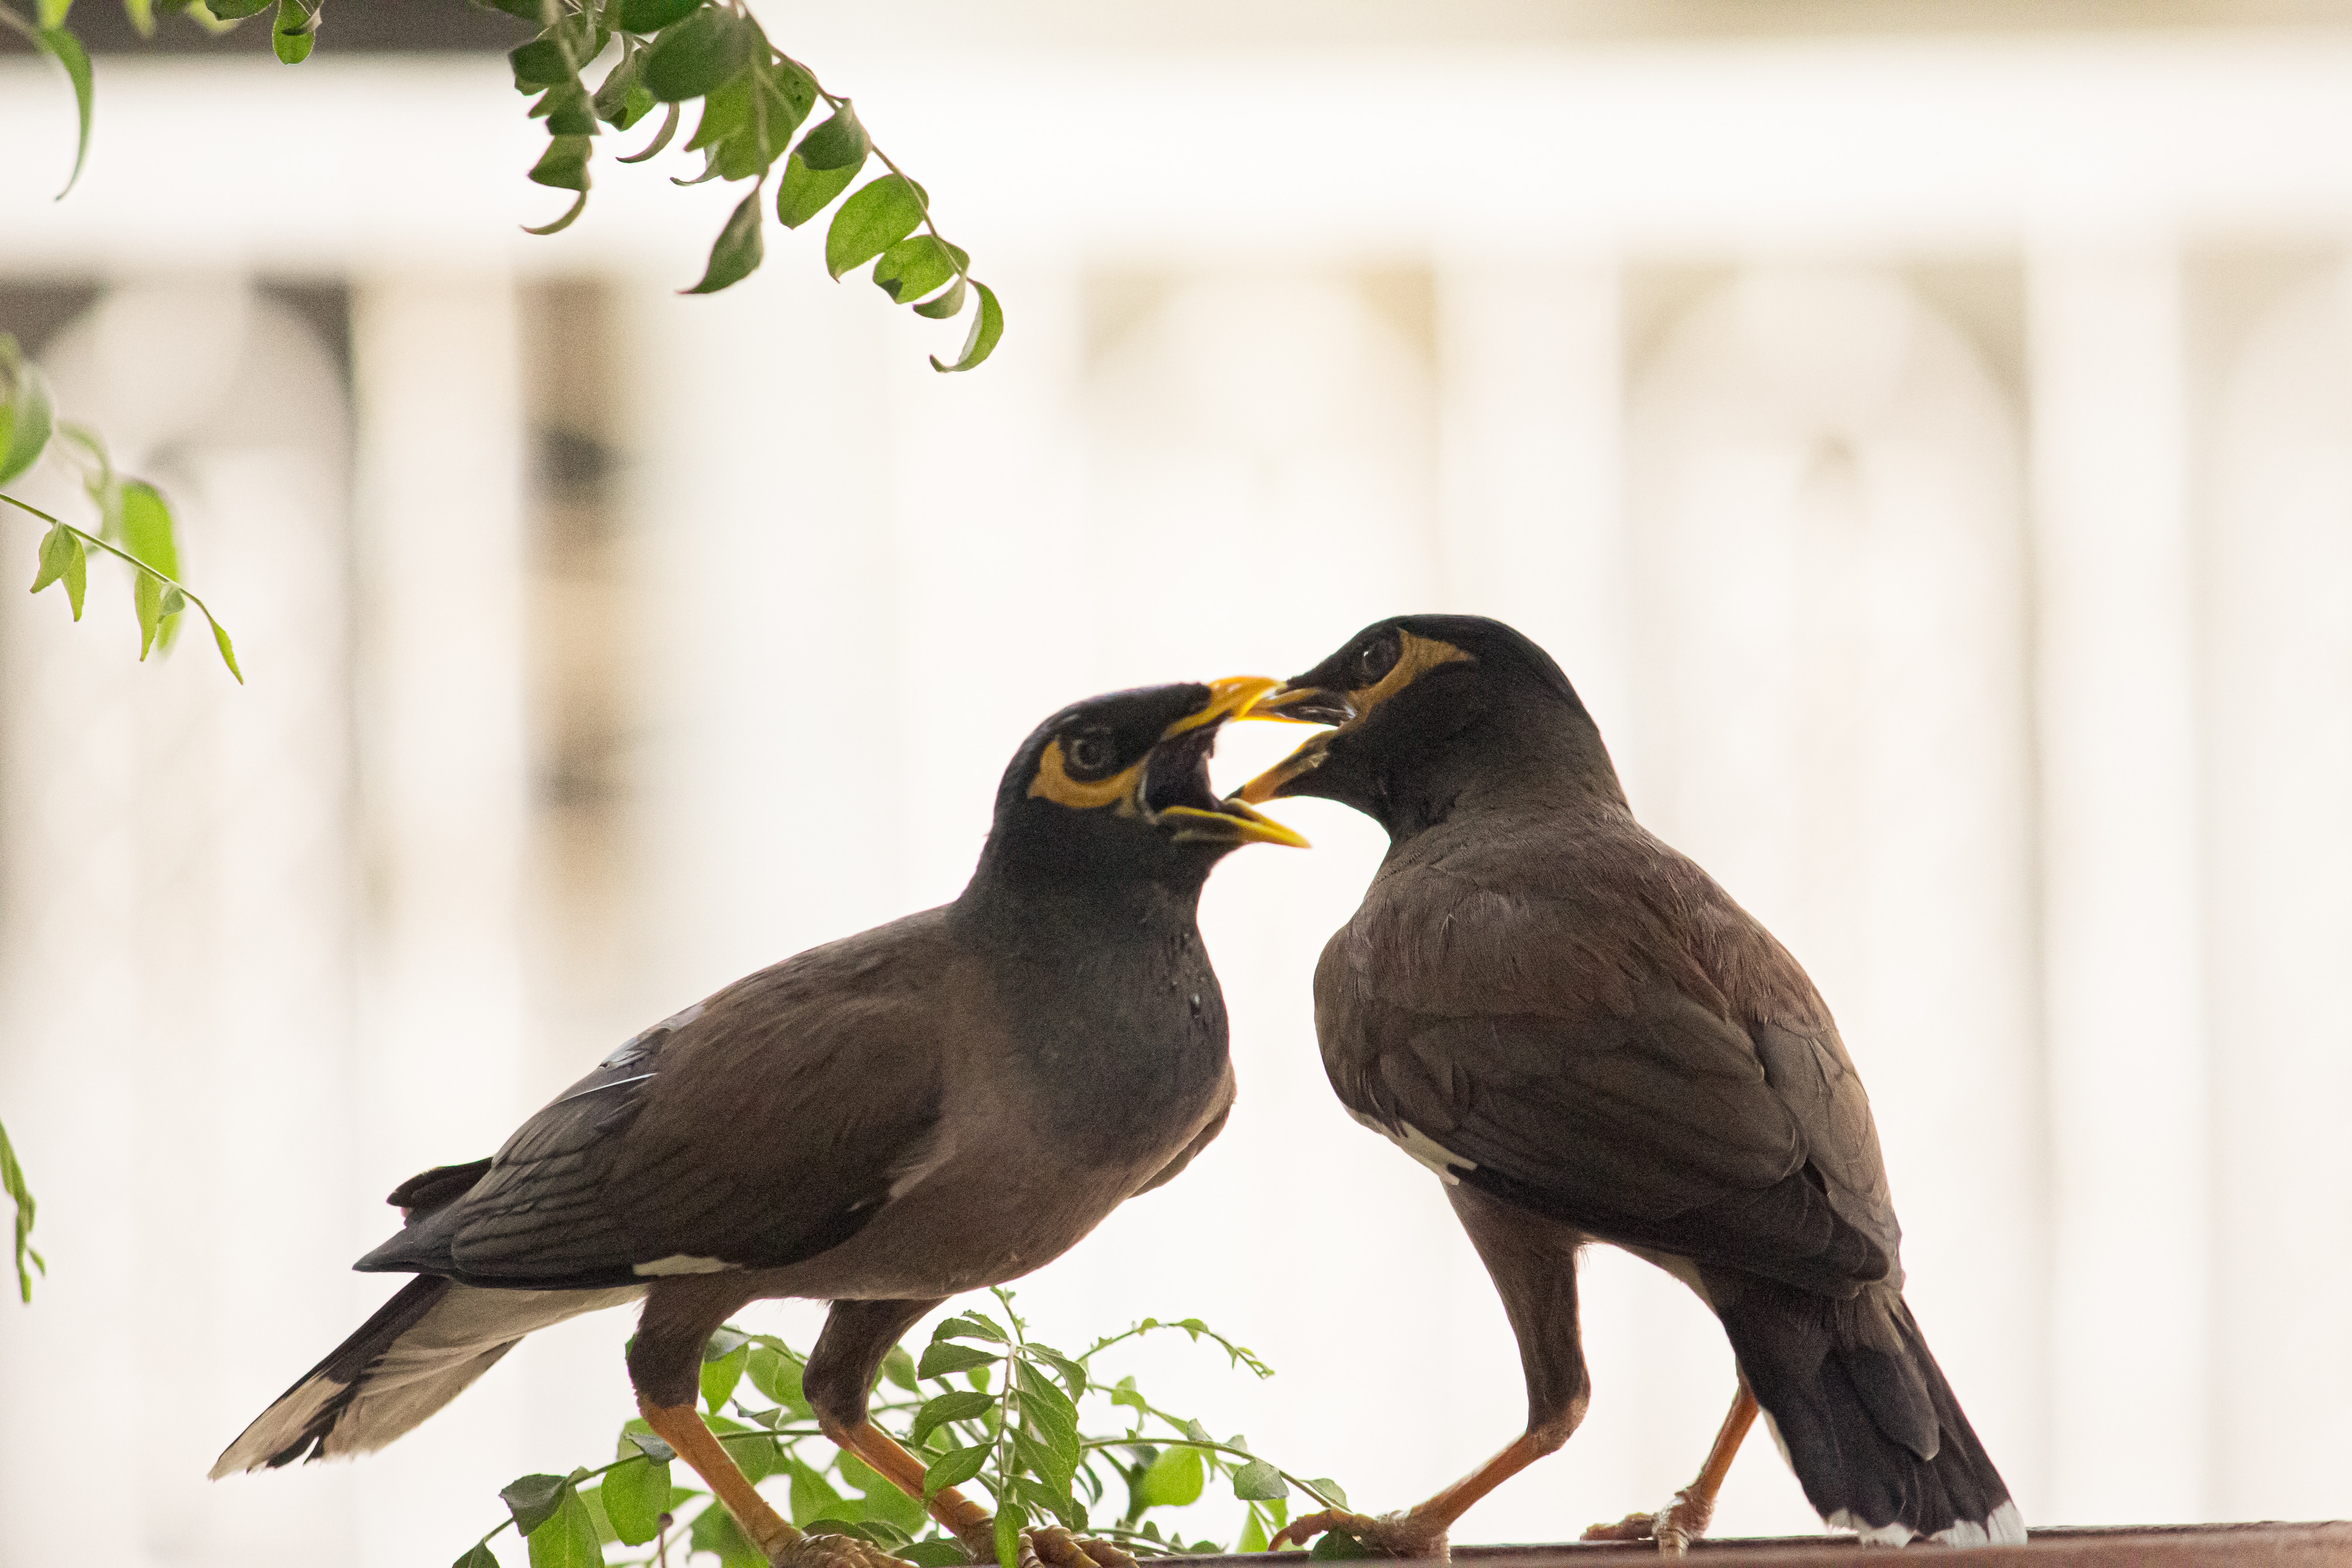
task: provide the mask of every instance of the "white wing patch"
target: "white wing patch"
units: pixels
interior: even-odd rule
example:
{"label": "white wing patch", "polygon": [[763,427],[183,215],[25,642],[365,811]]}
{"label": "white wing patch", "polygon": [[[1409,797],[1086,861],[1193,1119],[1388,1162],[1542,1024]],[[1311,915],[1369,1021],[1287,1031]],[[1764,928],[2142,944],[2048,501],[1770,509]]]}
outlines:
{"label": "white wing patch", "polygon": [[1411,1156],[1432,1171],[1448,1184],[1459,1184],[1454,1170],[1476,1170],[1476,1163],[1451,1152],[1409,1123],[1400,1120],[1393,1127],[1376,1119],[1351,1110],[1350,1114],[1362,1125],[1388,1138]]}
{"label": "white wing patch", "polygon": [[633,1264],[633,1272],[639,1277],[657,1277],[722,1272],[736,1268],[737,1265],[717,1258],[679,1254],[651,1261]]}

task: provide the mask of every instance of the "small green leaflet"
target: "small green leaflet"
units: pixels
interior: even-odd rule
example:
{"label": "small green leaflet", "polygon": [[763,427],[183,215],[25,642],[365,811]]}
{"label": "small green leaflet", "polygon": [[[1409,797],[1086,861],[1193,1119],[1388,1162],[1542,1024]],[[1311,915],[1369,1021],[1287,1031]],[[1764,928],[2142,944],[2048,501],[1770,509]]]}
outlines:
{"label": "small green leaflet", "polygon": [[74,620],[81,619],[87,583],[87,555],[79,536],[70,528],[61,523],[53,526],[43,541],[38,573],[31,591],[37,595],[52,583],[63,581]]}
{"label": "small green leaflet", "polygon": [[960,1485],[978,1475],[992,1456],[993,1445],[985,1443],[952,1449],[928,1467],[924,1479],[924,1490],[927,1500],[948,1487]]}
{"label": "small green leaflet", "polygon": [[682,294],[706,294],[724,289],[754,271],[763,260],[763,237],[761,228],[761,193],[755,191],[739,203],[712,247],[703,279]]}
{"label": "small green leaflet", "polygon": [[1008,1343],[1008,1335],[992,1320],[978,1311],[969,1311],[942,1321],[933,1329],[933,1342],[957,1338],[978,1338]]}
{"label": "small green leaflet", "polygon": [[619,1540],[633,1546],[653,1540],[657,1532],[659,1515],[667,1510],[670,1488],[669,1464],[641,1458],[607,1472],[599,1487],[607,1518]]}
{"label": "small green leaflet", "polygon": [[935,355],[929,361],[936,371],[942,373],[961,373],[975,368],[989,357],[1003,334],[1003,321],[1001,307],[992,289],[973,279],[971,286],[979,297],[979,308],[962,353],[955,363],[944,363]]}
{"label": "small green leaflet", "polygon": [[15,1204],[15,1265],[19,1282],[21,1299],[29,1304],[32,1293],[32,1275],[26,1267],[27,1263],[46,1276],[46,1264],[40,1254],[29,1246],[29,1237],[34,1226],[37,1205],[4,1126],[0,1126],[0,1188],[5,1191]]}
{"label": "small green leaflet", "polygon": [[1205,1467],[1201,1449],[1177,1446],[1163,1452],[1139,1482],[1139,1492],[1147,1506],[1185,1506],[1200,1500],[1205,1486]]}
{"label": "small green leaflet", "polygon": [[320,21],[320,11],[302,0],[279,0],[272,29],[273,48],[281,64],[299,64],[307,59],[311,52]]}
{"label": "small green leaflet", "polygon": [[811,131],[797,151],[809,170],[824,174],[845,168],[853,174],[862,166],[870,153],[870,139],[848,101],[845,100],[835,112]]}
{"label": "small green leaflet", "polygon": [[498,1559],[486,1543],[478,1542],[453,1563],[452,1568],[500,1568]]}
{"label": "small green leaflet", "polygon": [[24,358],[13,335],[0,332],[0,485],[13,480],[33,466],[49,442],[53,428],[53,406],[47,382],[38,367]]}
{"label": "small green leaflet", "polygon": [[969,1420],[982,1415],[996,1404],[995,1395],[973,1391],[944,1394],[927,1401],[919,1409],[907,1438],[908,1445],[919,1446],[942,1424],[952,1421]]}
{"label": "small green leaflet", "polygon": [[883,175],[852,195],[843,205],[831,224],[826,239],[826,266],[832,277],[838,280],[845,272],[880,256],[887,247],[907,237],[921,224],[928,203],[920,186],[895,173]]}
{"label": "small green leaflet", "polygon": [[1000,1353],[935,1339],[925,1350],[918,1369],[918,1376],[927,1379],[938,1379],[981,1365],[992,1365],[1002,1358]]}
{"label": "small green leaflet", "polygon": [[993,1525],[996,1559],[1000,1568],[1020,1568],[1022,1532],[1026,1524],[1026,1511],[1018,1501],[1001,1500]]}
{"label": "small green leaflet", "polygon": [[1244,1500],[1267,1501],[1286,1499],[1289,1495],[1289,1488],[1274,1464],[1263,1458],[1254,1458],[1234,1472],[1232,1479],[1235,1496]]}
{"label": "small green leaflet", "polygon": [[779,1405],[789,1407],[805,1406],[801,1365],[775,1348],[763,1343],[751,1347],[746,1373],[757,1391]]}
{"label": "small green leaflet", "polygon": [[656,32],[679,19],[701,4],[703,0],[620,0],[617,25],[622,30],[642,34]]}
{"label": "small green leaflet", "polygon": [[885,1379],[908,1392],[918,1392],[918,1369],[913,1357],[900,1346],[894,1345],[885,1355],[881,1370]]}
{"label": "small green leaflet", "polygon": [[565,1477],[541,1473],[524,1476],[510,1483],[499,1493],[507,1503],[519,1531],[528,1535],[555,1515],[572,1484]]}
{"label": "small green leaflet", "polygon": [[1325,1532],[1318,1539],[1308,1554],[1310,1560],[1353,1560],[1371,1557],[1373,1553],[1364,1544],[1342,1531],[1333,1530]]}
{"label": "small green leaflet", "polygon": [[657,35],[644,68],[643,82],[657,101],[678,102],[702,96],[733,79],[751,61],[755,49],[765,42],[755,25],[746,17],[717,6],[698,7]]}
{"label": "small green leaflet", "polygon": [[530,1568],[604,1568],[602,1543],[588,1508],[573,1486],[567,1482],[562,1489],[552,1515],[528,1534],[528,1542]]}

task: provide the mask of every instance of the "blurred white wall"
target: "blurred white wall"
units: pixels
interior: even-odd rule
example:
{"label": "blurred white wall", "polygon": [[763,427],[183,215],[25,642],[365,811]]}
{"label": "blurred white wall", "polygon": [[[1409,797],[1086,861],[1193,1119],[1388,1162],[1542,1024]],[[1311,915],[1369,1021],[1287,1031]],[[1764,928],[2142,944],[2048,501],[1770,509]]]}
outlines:
{"label": "blurred white wall", "polygon": [[[1419,43],[1052,41],[1047,11],[992,3],[927,44],[874,21],[769,12],[926,184],[1009,311],[998,358],[972,376],[935,377],[919,358],[955,336],[822,277],[814,237],[772,235],[764,270],[717,299],[677,299],[731,198],[604,164],[587,218],[559,239],[522,238],[553,199],[520,180],[535,142],[498,63],[105,64],[92,174],[64,205],[23,177],[0,191],[0,291],[94,282],[103,298],[44,346],[64,398],[184,500],[191,570],[239,635],[251,686],[235,690],[195,648],[138,668],[110,580],[76,628],[56,599],[0,604],[0,1104],[38,1188],[52,1276],[29,1310],[0,1308],[0,1563],[79,1562],[100,1516],[110,1562],[404,1563],[469,1542],[513,1474],[590,1460],[627,1404],[617,1316],[544,1335],[397,1450],[354,1467],[202,1484],[210,1455],[387,1289],[341,1271],[390,1222],[379,1194],[423,1164],[470,1157],[620,1037],[755,964],[955,893],[978,847],[1003,761],[1037,718],[1076,695],[1137,681],[1301,668],[1373,616],[1433,606],[1501,614],[1554,649],[1601,719],[1644,818],[1710,867],[1812,967],[1874,1092],[1922,1324],[2034,1522],[2337,1514],[2352,1375],[2334,1307],[2352,1287],[2352,1028],[2336,997],[2352,902],[2352,33],[2227,31],[1517,43],[1431,18]],[[1339,1112],[1315,1058],[1307,975],[1381,853],[1367,823],[1302,802],[1312,855],[1252,850],[1218,872],[1203,918],[1233,1009],[1242,1105],[1200,1163],[1022,1288],[1041,1327],[1077,1337],[1145,1315],[1204,1315],[1282,1370],[1247,1388],[1204,1352],[1160,1346],[1135,1363],[1229,1430],[1382,1508],[1420,1498],[1516,1433],[1523,1394],[1503,1317],[1433,1183]],[[1574,1443],[1467,1516],[1461,1540],[1565,1540],[1687,1480],[1731,1388],[1720,1332],[1678,1286],[1613,1253],[1587,1268],[1593,1414]],[[0,63],[0,137],[17,169],[70,158],[62,89],[14,58]],[[554,529],[546,437],[585,418],[606,461],[593,552]],[[1794,1483],[1760,1439],[1732,1476],[1722,1532],[1813,1529]],[[604,715],[602,792],[566,793],[547,716],[559,698]],[[255,279],[342,287],[348,343],[324,341]],[[1219,766],[1236,781],[1289,737],[1242,730]],[[135,1422],[132,1503],[109,1461]],[[551,279],[601,309],[551,317]]]}

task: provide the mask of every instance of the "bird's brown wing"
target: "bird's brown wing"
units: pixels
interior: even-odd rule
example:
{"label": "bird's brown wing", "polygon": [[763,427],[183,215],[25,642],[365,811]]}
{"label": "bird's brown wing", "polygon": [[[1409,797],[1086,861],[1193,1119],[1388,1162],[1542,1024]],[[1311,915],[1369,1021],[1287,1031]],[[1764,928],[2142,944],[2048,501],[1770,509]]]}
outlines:
{"label": "bird's brown wing", "polygon": [[551,1289],[632,1283],[664,1273],[783,1266],[823,1252],[853,1236],[887,1204],[896,1177],[920,1162],[938,1122],[947,1034],[959,1020],[939,995],[956,970],[934,910],[800,955],[745,979],[634,1040],[520,1128],[465,1197],[423,1216],[360,1266],[446,1274],[469,1284]]}
{"label": "bird's brown wing", "polygon": [[[1850,1069],[1832,1081],[1823,1061],[1843,1059],[1825,1017],[1750,1032],[1676,928],[1692,911],[1583,888],[1562,896],[1522,895],[1436,870],[1376,879],[1358,917],[1328,945],[1317,974],[1318,1027],[1332,1084],[1349,1109],[1454,1178],[1603,1237],[1843,1295],[1893,1270],[1895,1238],[1866,1102]],[[1541,878],[1542,886],[1579,888],[1573,880]]]}

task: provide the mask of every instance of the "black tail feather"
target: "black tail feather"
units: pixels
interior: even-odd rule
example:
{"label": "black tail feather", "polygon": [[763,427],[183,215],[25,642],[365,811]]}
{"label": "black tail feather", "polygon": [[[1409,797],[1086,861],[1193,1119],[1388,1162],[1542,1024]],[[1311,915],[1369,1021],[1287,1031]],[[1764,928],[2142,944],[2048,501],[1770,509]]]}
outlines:
{"label": "black tail feather", "polygon": [[1881,1285],[1840,1301],[1754,1278],[1722,1279],[1709,1275],[1710,1292],[1741,1368],[1809,1500],[1825,1521],[1885,1540],[1924,1535],[1960,1544],[2023,1540],[2022,1524],[2004,1484],[1962,1411],[1898,1291]]}

